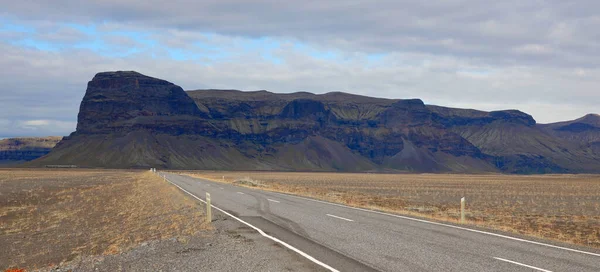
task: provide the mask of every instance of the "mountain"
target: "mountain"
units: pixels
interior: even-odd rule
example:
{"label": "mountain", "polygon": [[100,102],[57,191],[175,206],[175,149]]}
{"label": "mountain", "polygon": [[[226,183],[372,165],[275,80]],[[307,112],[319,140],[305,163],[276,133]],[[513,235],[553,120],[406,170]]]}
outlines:
{"label": "mountain", "polygon": [[49,153],[52,148],[60,141],[62,137],[54,137],[39,137],[17,138],[9,138],[0,140],[0,165],[13,165],[33,160]]}
{"label": "mountain", "polygon": [[73,164],[85,167],[135,168],[210,169],[307,171],[399,171],[422,172],[495,172],[520,173],[599,172],[600,157],[590,149],[550,133],[546,127],[538,125],[530,115],[516,110],[497,111],[491,112],[426,105],[420,99],[383,99],[336,92],[324,94],[300,93],[280,94],[265,91],[245,92],[234,90],[198,90],[186,92],[172,83],[133,72],[100,72],[89,83],[80,108],[76,132],[63,139],[51,153],[29,164],[30,166],[49,164]]}
{"label": "mountain", "polygon": [[594,152],[596,156],[600,156],[600,115],[596,114],[589,114],[581,118],[575,120],[542,125],[540,126],[549,134],[569,142],[574,145],[577,145],[590,152]]}

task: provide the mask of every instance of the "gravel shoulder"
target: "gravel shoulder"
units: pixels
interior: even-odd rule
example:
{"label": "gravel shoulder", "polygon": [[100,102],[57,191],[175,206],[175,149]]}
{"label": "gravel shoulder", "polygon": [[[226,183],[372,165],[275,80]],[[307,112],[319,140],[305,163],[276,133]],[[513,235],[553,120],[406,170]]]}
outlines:
{"label": "gravel shoulder", "polygon": [[311,262],[263,237],[235,220],[215,211],[212,224],[205,223],[204,205],[157,176],[143,170],[31,169],[0,169],[0,271],[7,269],[22,269],[32,271],[319,271]]}
{"label": "gravel shoulder", "polygon": [[191,236],[176,238],[166,240],[146,242],[124,253],[106,256],[90,256],[77,259],[61,267],[39,271],[181,271],[325,271],[320,267],[307,260],[295,253],[263,237],[255,231],[224,215],[218,213],[214,215],[213,222],[214,229]]}

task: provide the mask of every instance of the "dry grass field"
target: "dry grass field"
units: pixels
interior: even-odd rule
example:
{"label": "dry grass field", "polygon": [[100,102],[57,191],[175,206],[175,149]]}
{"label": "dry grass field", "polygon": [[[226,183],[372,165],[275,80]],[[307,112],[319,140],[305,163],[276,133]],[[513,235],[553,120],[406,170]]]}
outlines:
{"label": "dry grass field", "polygon": [[451,222],[459,222],[460,197],[466,197],[466,223],[482,227],[600,248],[600,175],[536,175],[528,176],[506,175],[457,175],[435,174],[361,174],[325,173],[240,172],[192,171],[187,174],[219,181],[232,182],[247,186],[259,186],[263,189],[301,195],[354,206],[375,209]]}
{"label": "dry grass field", "polygon": [[205,228],[202,211],[197,202],[186,197],[174,187],[147,171],[99,170],[0,169],[0,269],[15,268],[25,268],[29,270],[57,265],[64,261],[75,260],[78,256],[115,254],[126,250],[145,241],[186,236]]}

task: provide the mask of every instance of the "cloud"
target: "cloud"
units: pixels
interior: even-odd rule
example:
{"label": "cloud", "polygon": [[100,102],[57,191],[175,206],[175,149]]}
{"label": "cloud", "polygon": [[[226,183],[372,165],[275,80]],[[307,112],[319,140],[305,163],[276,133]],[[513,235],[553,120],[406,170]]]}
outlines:
{"label": "cloud", "polygon": [[73,131],[76,125],[76,122],[65,121],[45,119],[41,120],[12,120],[0,119],[0,138],[20,137],[29,136],[47,136],[51,135],[56,136],[65,136],[69,134],[64,132]]}
{"label": "cloud", "polygon": [[526,45],[519,46],[514,50],[515,52],[523,54],[544,55],[550,54],[554,51],[553,50],[547,46],[542,45],[538,44],[524,44]]}
{"label": "cloud", "polygon": [[46,41],[51,43],[66,44],[85,42],[87,40],[92,39],[88,35],[79,30],[72,27],[64,26],[57,26],[56,29],[53,29],[47,32],[40,33],[37,38],[37,39]]}
{"label": "cloud", "polygon": [[[59,120],[74,121],[88,81],[99,71],[112,70],[134,70],[171,81],[187,89],[210,88],[235,88],[245,90],[267,89],[278,92],[310,91],[318,93],[341,91],[392,98],[423,98],[425,103],[492,110],[515,108],[533,113],[538,121],[546,122],[558,119],[575,118],[595,110],[597,98],[596,86],[600,83],[600,72],[591,68],[582,73],[572,70],[566,74],[562,69],[522,67],[498,68],[466,62],[460,58],[418,54],[389,54],[372,61],[367,53],[344,54],[330,59],[313,56],[309,50],[299,51],[282,43],[271,52],[281,63],[269,61],[252,51],[208,64],[199,63],[195,60],[176,60],[166,57],[151,57],[145,54],[137,54],[120,58],[104,57],[90,50],[49,52],[4,45],[0,49],[9,55],[19,57],[0,59],[0,66],[18,66],[21,70],[0,72],[0,78],[5,85],[4,98],[0,103],[0,117],[27,120],[51,115]],[[545,112],[549,105],[572,105],[573,109],[559,107],[554,111]],[[537,105],[544,105],[543,110],[538,110]],[[489,104],[490,99],[496,103]]]}
{"label": "cloud", "polygon": [[277,92],[308,91],[318,93],[338,91],[389,98],[420,98],[430,104],[491,110],[514,108],[530,113],[540,122],[573,119],[597,110],[596,102],[600,99],[597,90],[600,80],[600,19],[594,11],[600,8],[600,1],[582,1],[576,5],[561,1],[502,1],[493,3],[467,0],[435,1],[306,1],[302,4],[270,0],[248,2],[236,0],[193,1],[175,0],[166,5],[161,1],[92,1],[59,0],[55,1],[16,1],[4,3],[0,16],[0,66],[10,68],[0,70],[0,119],[11,123],[0,122],[0,136],[28,133],[54,135],[66,135],[74,129],[78,108],[88,82],[96,72],[111,70],[134,70],[171,81],[187,89],[212,88],[233,88],[245,90],[266,89]]}
{"label": "cloud", "polygon": [[29,120],[21,123],[21,125],[23,128],[30,129],[35,129],[39,127],[47,126],[49,125],[51,121],[47,120]]}
{"label": "cloud", "polygon": [[[600,18],[592,10],[600,10],[600,2],[591,0],[574,3],[562,1],[525,1],[511,0],[492,3],[472,0],[432,1],[425,2],[413,1],[309,1],[292,3],[272,0],[251,1],[231,0],[211,0],[197,1],[175,0],[166,5],[159,0],[115,1],[88,1],[84,4],[74,0],[10,2],[4,4],[5,14],[23,19],[27,18],[50,21],[66,21],[85,24],[109,22],[129,25],[146,29],[154,28],[169,31],[209,32],[250,38],[267,37],[287,38],[342,48],[343,50],[377,52],[403,51],[462,56],[489,62],[508,63],[529,61],[533,64],[540,60],[522,60],[518,50],[511,49],[537,45],[544,48],[558,48],[550,64],[558,65],[598,66],[598,57],[584,58],[580,56],[598,50],[598,36],[600,32]],[[579,57],[574,61],[573,54]]]}

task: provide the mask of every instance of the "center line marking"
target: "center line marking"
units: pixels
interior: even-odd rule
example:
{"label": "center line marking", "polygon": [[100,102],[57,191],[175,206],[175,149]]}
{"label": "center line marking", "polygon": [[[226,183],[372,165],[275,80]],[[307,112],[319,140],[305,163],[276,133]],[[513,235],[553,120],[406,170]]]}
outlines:
{"label": "center line marking", "polygon": [[[273,236],[269,235],[262,230],[255,226],[250,224],[235,216],[211,204],[212,207],[221,212],[248,226],[257,231],[261,235],[288,248],[315,263],[328,270],[332,272],[339,272],[339,271],[328,265],[322,262],[300,250]],[[169,180],[166,180],[186,193],[200,201],[206,204],[206,201],[201,199],[197,196],[184,189],[178,185],[174,183]]]}
{"label": "center line marking", "polygon": [[245,193],[241,192],[237,192],[238,194],[242,194],[243,195]]}
{"label": "center line marking", "polygon": [[225,189],[222,187],[220,187],[220,189]]}
{"label": "center line marking", "polygon": [[528,265],[513,261],[501,258],[495,257],[493,258],[495,259],[506,262],[522,266],[533,269],[544,272],[552,272],[552,271],[536,267]]}
{"label": "center line marking", "polygon": [[353,222],[354,220],[349,219],[333,215],[329,214],[325,214],[328,216],[344,220],[348,221]]}
{"label": "center line marking", "polygon": [[488,235],[521,242],[533,244],[541,246],[564,250],[594,256],[600,257],[600,253],[596,253],[569,248],[523,239],[501,234],[489,232],[463,227],[421,219],[378,211],[364,208],[353,207],[336,203],[328,202],[300,196],[293,195],[285,193],[272,192],[273,194],[277,194],[282,196],[305,200],[339,207],[371,213],[413,221],[423,223],[457,229],[470,232]]}
{"label": "center line marking", "polygon": [[280,201],[269,199],[266,200],[277,203],[280,203]]}

